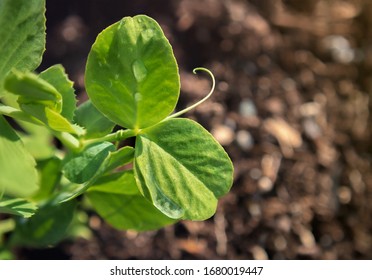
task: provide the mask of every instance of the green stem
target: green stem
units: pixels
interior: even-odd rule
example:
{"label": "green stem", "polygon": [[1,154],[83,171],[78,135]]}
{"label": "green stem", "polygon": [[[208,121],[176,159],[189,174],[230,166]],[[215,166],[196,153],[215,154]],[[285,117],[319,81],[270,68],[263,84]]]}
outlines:
{"label": "green stem", "polygon": [[197,71],[203,71],[208,73],[211,78],[212,82],[212,86],[210,91],[209,92],[203,99],[192,105],[182,110],[171,115],[164,119],[164,121],[169,119],[177,117],[193,109],[205,101],[213,94],[215,87],[216,82],[213,74],[210,70],[207,69],[202,67],[198,67],[193,70],[193,72],[195,75]]}
{"label": "green stem", "polygon": [[130,129],[127,129],[123,130],[119,130],[114,133],[109,134],[105,136],[98,138],[85,140],[84,142],[84,146],[90,145],[96,143],[105,141],[110,142],[120,141],[137,135],[138,133],[138,131]]}
{"label": "green stem", "polygon": [[60,140],[62,144],[74,152],[78,152],[82,150],[83,147],[82,146],[78,139],[77,139],[73,136],[70,134],[66,132],[62,132],[52,131],[53,135]]}

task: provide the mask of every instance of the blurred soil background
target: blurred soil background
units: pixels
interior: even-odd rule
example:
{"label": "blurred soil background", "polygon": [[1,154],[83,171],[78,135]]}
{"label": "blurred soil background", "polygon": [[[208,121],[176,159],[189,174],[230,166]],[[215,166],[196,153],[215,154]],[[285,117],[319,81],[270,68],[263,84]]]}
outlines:
{"label": "blurred soil background", "polygon": [[210,80],[204,74],[192,75],[192,69],[199,66],[207,67],[215,74],[217,81],[216,91],[212,98],[186,115],[198,121],[216,137],[230,155],[235,167],[234,184],[230,193],[221,199],[215,216],[204,222],[182,222],[161,230],[142,233],[115,230],[105,223],[94,213],[90,213],[89,222],[93,232],[91,239],[68,240],[53,248],[42,250],[18,249],[18,257],[25,259],[287,259],[372,259],[372,150],[370,117],[372,85],[372,0],[200,0],[160,1],[140,0],[135,1],[91,0],[47,0],[47,48],[40,71],[56,63],[63,63],[82,101],[87,98],[84,89],[84,70],[86,58],[94,39],[100,31],[125,16],[147,14],[159,22],[172,45],[179,64],[182,86],[178,110],[201,99],[209,90]]}

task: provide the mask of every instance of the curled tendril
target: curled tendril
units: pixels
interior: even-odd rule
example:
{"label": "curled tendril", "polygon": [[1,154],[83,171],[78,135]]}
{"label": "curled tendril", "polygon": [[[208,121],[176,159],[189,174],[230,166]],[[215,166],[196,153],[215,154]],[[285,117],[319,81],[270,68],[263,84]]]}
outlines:
{"label": "curled tendril", "polygon": [[202,99],[196,103],[186,108],[167,117],[165,120],[177,117],[193,109],[201,104],[205,101],[213,94],[215,87],[216,81],[215,83],[215,78],[212,72],[208,69],[201,67],[199,67],[192,70],[195,75],[199,71],[203,71],[207,73],[208,73],[211,78],[212,82],[212,86],[208,94]]}

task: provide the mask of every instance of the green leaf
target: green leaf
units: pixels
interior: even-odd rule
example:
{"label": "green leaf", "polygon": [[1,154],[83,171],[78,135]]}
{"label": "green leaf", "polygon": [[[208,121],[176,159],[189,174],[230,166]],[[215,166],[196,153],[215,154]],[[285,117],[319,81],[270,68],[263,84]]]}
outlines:
{"label": "green leaf", "polygon": [[130,147],[125,147],[113,152],[109,152],[107,156],[99,167],[95,173],[93,177],[91,177],[88,181],[81,185],[75,185],[67,190],[60,193],[59,198],[59,202],[65,202],[70,200],[82,194],[86,191],[104,174],[114,170],[118,167],[122,166],[129,163],[133,161],[134,152],[134,148]]}
{"label": "green leaf", "polygon": [[67,119],[67,120],[72,121],[74,116],[74,113],[76,109],[76,102],[75,93],[73,87],[73,83],[68,78],[62,65],[55,65],[40,73],[39,75],[42,79],[46,81],[54,87],[62,96],[62,108],[61,115]]}
{"label": "green leaf", "polygon": [[44,160],[38,162],[37,167],[39,171],[40,177],[40,190],[31,198],[35,201],[40,201],[49,198],[52,194],[60,180],[61,176],[61,168],[62,164],[61,160],[56,157],[54,157]]}
{"label": "green leaf", "polygon": [[37,210],[37,206],[35,204],[23,199],[17,198],[13,199],[9,198],[4,199],[0,200],[0,213],[4,213],[22,216],[22,217],[27,218],[31,217],[36,211]]}
{"label": "green leaf", "polygon": [[33,73],[29,72],[25,73],[18,71],[13,70],[6,78],[4,84],[5,89],[9,92],[19,96],[17,101],[20,105],[25,104],[42,104],[58,112],[61,112],[62,106],[62,98],[61,94],[57,91],[55,87],[40,77]]}
{"label": "green leaf", "polygon": [[89,188],[88,192],[94,191],[98,192],[102,192],[115,194],[136,195],[141,195],[137,187],[136,188],[136,183],[133,175],[133,171],[122,171],[106,175],[101,177],[93,183],[93,185]]}
{"label": "green leaf", "polygon": [[75,134],[80,134],[80,129],[72,124],[65,118],[60,114],[54,110],[41,104],[20,104],[21,109],[25,112],[33,116],[44,123],[48,127],[53,130],[63,132],[67,132]]}
{"label": "green leaf", "polygon": [[40,64],[45,47],[45,0],[34,0],[30,1],[18,0],[1,0],[0,3],[0,54],[0,96],[2,87],[3,81],[8,72],[13,68],[23,71],[29,71],[33,70]]}
{"label": "green leaf", "polygon": [[101,113],[94,107],[90,100],[88,100],[79,106],[76,111],[75,118],[76,123],[86,129],[86,133],[85,138],[96,138],[104,136],[111,132],[115,125],[114,123],[109,120]]}
{"label": "green leaf", "polygon": [[70,156],[67,160],[63,167],[63,171],[65,176],[72,182],[77,183],[83,183],[89,181],[96,173],[99,169],[101,165],[109,154],[110,151],[115,151],[115,146],[111,143],[107,142],[103,142],[88,146],[85,150],[78,154]]}
{"label": "green leaf", "polygon": [[10,92],[19,96],[17,101],[21,109],[25,112],[36,118],[42,122],[48,127],[53,130],[61,132],[67,132],[79,135],[81,132],[81,128],[71,124],[69,120],[72,120],[76,105],[72,84],[66,76],[62,67],[57,65],[48,69],[38,76],[32,73],[22,73],[18,71],[14,71],[7,76],[4,86]]}
{"label": "green leaf", "polygon": [[136,181],[142,193],[162,212],[172,218],[178,218],[194,220],[203,220],[212,216],[215,212],[217,204],[217,199],[228,192],[232,184],[233,172],[233,166],[227,154],[212,136],[205,129],[195,122],[187,119],[170,119],[150,128],[143,130],[136,140],[136,147],[134,164]]}
{"label": "green leaf", "polygon": [[18,220],[14,238],[14,243],[21,245],[25,245],[35,247],[43,247],[53,245],[63,239],[73,218],[74,211],[76,205],[76,201],[70,201],[62,204],[56,204],[52,202],[44,205],[40,207],[36,214],[27,220],[22,218]]}
{"label": "green leaf", "polygon": [[44,160],[50,158],[55,154],[56,150],[53,144],[53,137],[49,130],[45,127],[40,125],[36,125],[31,123],[26,122],[18,121],[18,123],[27,133],[19,133],[25,146],[25,147],[36,160]]}
{"label": "green leaf", "polygon": [[127,146],[113,152],[110,152],[108,156],[105,160],[100,169],[97,173],[102,174],[113,170],[119,167],[129,163],[133,161],[135,149],[131,147]]}
{"label": "green leaf", "polygon": [[27,197],[34,193],[39,188],[37,183],[38,179],[37,173],[35,167],[36,164],[34,160],[25,148],[23,144],[18,136],[2,116],[0,116],[0,170],[1,174],[0,179],[0,190],[5,188],[5,193],[12,196],[21,197]]}
{"label": "green leaf", "polygon": [[146,199],[139,192],[131,170],[123,173],[114,174],[104,177],[97,182],[98,185],[92,187],[87,194],[87,195],[93,206],[101,217],[103,217],[109,224],[118,229],[131,229],[139,231],[152,230],[157,229],[176,222],[176,220],[168,218],[157,209]]}
{"label": "green leaf", "polygon": [[180,86],[177,64],[170,45],[157,22],[146,16],[140,15],[133,17],[126,17],[109,27],[99,34],[89,54],[87,63],[85,80],[87,92],[94,105],[107,117],[114,122],[124,127],[133,129],[148,127],[157,123],[170,114],[174,109],[178,99]]}

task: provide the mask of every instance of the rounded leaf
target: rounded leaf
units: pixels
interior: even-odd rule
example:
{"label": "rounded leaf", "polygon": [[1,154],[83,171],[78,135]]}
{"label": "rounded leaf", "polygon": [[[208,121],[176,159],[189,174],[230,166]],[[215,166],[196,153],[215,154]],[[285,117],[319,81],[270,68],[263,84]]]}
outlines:
{"label": "rounded leaf", "polygon": [[133,17],[126,17],[109,27],[99,34],[89,54],[87,63],[85,80],[87,92],[95,107],[103,113],[107,118],[120,125],[127,128],[144,128],[156,124],[170,114],[174,109],[179,96],[180,84],[177,64],[171,46],[156,21],[146,16],[140,15]]}
{"label": "rounded leaf", "polygon": [[227,154],[217,141],[201,126],[192,120],[184,119],[171,119],[144,130],[136,138],[135,163],[134,167],[136,180],[140,190],[159,210],[171,218],[178,219],[204,220],[212,216],[215,212],[217,204],[217,199],[228,192],[232,184],[233,166]]}

